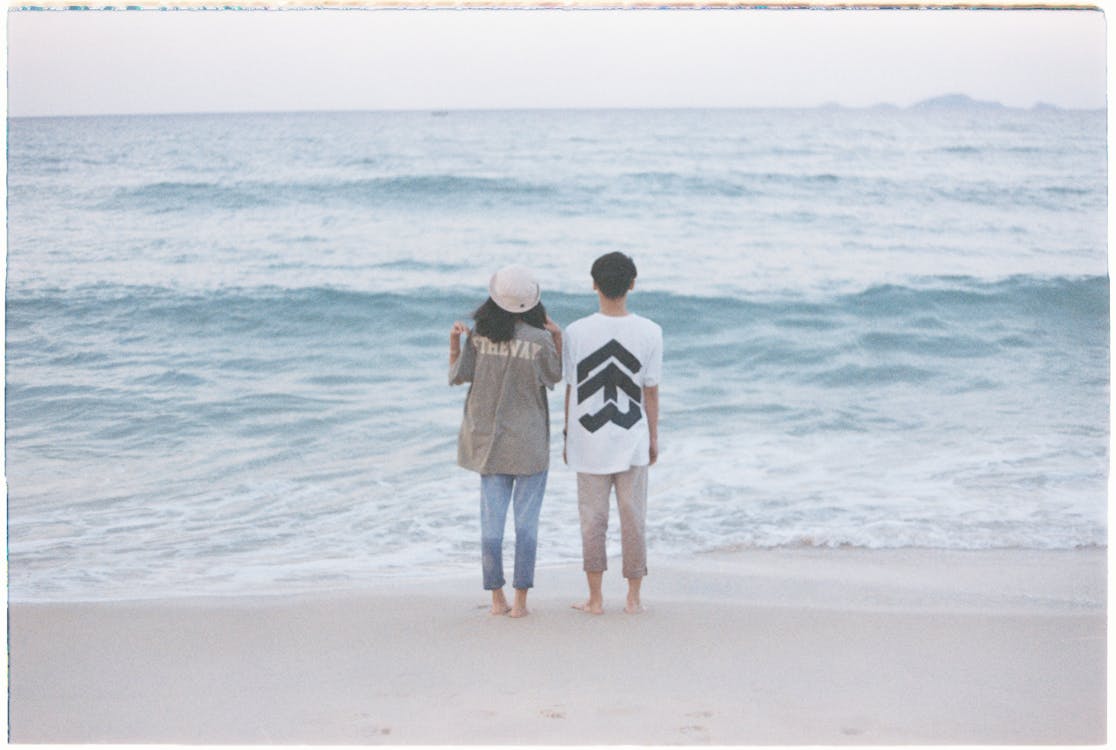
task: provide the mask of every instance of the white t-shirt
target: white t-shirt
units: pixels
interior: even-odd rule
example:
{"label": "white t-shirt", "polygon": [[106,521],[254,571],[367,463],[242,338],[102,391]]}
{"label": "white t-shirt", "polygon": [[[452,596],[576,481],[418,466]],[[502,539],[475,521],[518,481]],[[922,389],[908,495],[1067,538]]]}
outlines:
{"label": "white t-shirt", "polygon": [[613,474],[649,463],[649,428],[643,405],[643,387],[659,386],[662,363],[662,328],[649,319],[630,313],[624,316],[607,316],[599,312],[569,324],[564,334],[563,351],[563,377],[570,388],[567,444],[567,462],[577,472],[596,474]]}

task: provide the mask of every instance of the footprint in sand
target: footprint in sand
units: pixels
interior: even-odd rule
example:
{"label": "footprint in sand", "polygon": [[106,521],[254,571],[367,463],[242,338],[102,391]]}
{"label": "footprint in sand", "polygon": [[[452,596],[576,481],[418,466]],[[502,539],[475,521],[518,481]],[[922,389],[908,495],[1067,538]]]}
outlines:
{"label": "footprint in sand", "polygon": [[691,725],[678,728],[680,732],[688,737],[693,741],[704,744],[710,743],[711,741],[707,728],[697,725]]}
{"label": "footprint in sand", "polygon": [[393,730],[389,727],[384,727],[372,724],[365,727],[365,730],[369,736],[379,736],[381,737],[390,735]]}
{"label": "footprint in sand", "polygon": [[544,709],[540,711],[540,715],[546,718],[555,719],[563,719],[567,717],[564,712],[556,709]]}
{"label": "footprint in sand", "polygon": [[691,712],[686,714],[687,717],[700,718],[709,718],[714,716],[714,712],[709,710],[704,710],[700,711]]}
{"label": "footprint in sand", "polygon": [[363,712],[356,714],[357,721],[365,725],[365,729],[371,734],[376,735],[390,735],[393,730],[389,727],[382,727],[371,722],[371,714]]}

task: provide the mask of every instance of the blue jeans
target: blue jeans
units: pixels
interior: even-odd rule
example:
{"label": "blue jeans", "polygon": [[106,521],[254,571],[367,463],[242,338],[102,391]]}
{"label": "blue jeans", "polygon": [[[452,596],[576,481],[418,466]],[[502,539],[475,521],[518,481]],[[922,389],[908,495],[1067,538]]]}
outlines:
{"label": "blue jeans", "polygon": [[497,590],[504,586],[502,546],[509,502],[514,505],[515,540],[515,555],[513,587],[517,589],[533,588],[537,543],[538,523],[548,472],[544,471],[531,475],[490,474],[481,476],[481,520],[483,585],[485,590]]}

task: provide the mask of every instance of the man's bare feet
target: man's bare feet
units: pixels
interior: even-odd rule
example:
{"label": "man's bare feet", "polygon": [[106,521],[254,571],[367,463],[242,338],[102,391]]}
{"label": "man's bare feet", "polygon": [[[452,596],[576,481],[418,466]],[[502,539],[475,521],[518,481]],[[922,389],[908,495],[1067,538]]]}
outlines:
{"label": "man's bare feet", "polygon": [[521,618],[527,616],[531,612],[524,606],[522,607],[516,606],[510,609],[507,616],[514,618]]}
{"label": "man's bare feet", "polygon": [[585,612],[589,614],[600,615],[604,612],[602,603],[589,600],[588,601],[576,603],[572,605],[572,608]]}
{"label": "man's bare feet", "polygon": [[641,603],[640,593],[641,591],[642,578],[630,578],[628,581],[628,589],[626,601],[626,605],[624,611],[629,614],[638,614],[644,612],[645,610]]}
{"label": "man's bare feet", "polygon": [[586,571],[589,594],[588,599],[584,602],[572,604],[572,607],[579,610],[590,614],[599,615],[603,614],[603,598],[602,591],[603,571]]}

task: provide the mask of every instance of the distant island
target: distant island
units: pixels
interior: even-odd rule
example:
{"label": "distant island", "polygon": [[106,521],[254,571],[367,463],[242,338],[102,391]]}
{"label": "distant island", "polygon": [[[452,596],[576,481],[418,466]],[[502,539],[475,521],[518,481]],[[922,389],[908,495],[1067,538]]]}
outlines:
{"label": "distant island", "polygon": [[[902,107],[889,103],[879,103],[863,108],[873,110],[897,110],[901,109],[939,111],[1027,109],[1019,107],[1010,107],[998,101],[990,101],[978,100],[964,94],[952,93],[930,98],[916,103],[907,107]],[[1063,111],[1060,107],[1044,102],[1038,102],[1029,109],[1040,111]],[[845,109],[846,107],[835,102],[828,102],[818,107],[820,109]]]}
{"label": "distant island", "polygon": [[911,109],[931,109],[935,110],[946,109],[1006,109],[1005,105],[999,102],[976,100],[964,94],[947,94],[922,101],[912,105]]}

